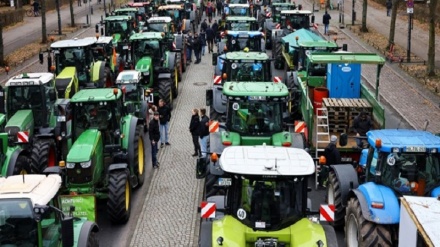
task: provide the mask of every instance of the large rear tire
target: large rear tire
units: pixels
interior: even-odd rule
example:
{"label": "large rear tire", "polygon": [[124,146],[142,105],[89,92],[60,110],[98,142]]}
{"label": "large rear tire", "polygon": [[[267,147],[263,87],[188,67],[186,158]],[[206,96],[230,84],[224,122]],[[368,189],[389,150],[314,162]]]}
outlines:
{"label": "large rear tire", "polygon": [[109,217],[111,222],[118,224],[122,224],[127,222],[130,216],[131,208],[131,187],[128,174],[126,170],[116,170],[110,172],[109,177],[108,193],[107,209]]}
{"label": "large rear tire", "polygon": [[347,210],[345,233],[346,239],[346,247],[375,247],[379,246],[384,247],[392,247],[391,234],[388,228],[384,225],[378,225],[372,222],[368,221],[363,217],[360,204],[358,198],[351,198],[348,203]]}
{"label": "large rear tire", "polygon": [[109,67],[105,67],[104,70],[104,76],[100,79],[102,80],[101,85],[103,85],[103,87],[110,88],[114,86],[114,82],[113,80],[112,73]]}
{"label": "large rear tire", "polygon": [[91,231],[88,237],[87,242],[87,247],[99,247],[99,240],[97,236],[97,232],[95,232]]}
{"label": "large rear tire", "polygon": [[31,156],[31,172],[36,174],[40,174],[48,167],[56,166],[56,151],[54,143],[52,140],[38,140],[40,141],[36,141],[32,147]]}
{"label": "large rear tire", "polygon": [[173,83],[171,79],[160,79],[159,82],[158,89],[159,87],[159,98],[163,99],[167,105],[171,108],[172,108],[173,96],[172,87]]}
{"label": "large rear tire", "polygon": [[345,209],[342,204],[342,195],[340,183],[334,171],[330,171],[328,178],[327,195],[327,203],[330,205],[334,205],[335,207],[334,221],[330,223],[336,228],[341,227],[345,224],[344,223]]}
{"label": "large rear tire", "polygon": [[176,64],[174,69],[173,76],[173,85],[172,89],[173,89],[172,95],[173,99],[177,98],[178,94],[179,78],[178,79],[179,75],[177,64]]}
{"label": "large rear tire", "polygon": [[180,52],[176,52],[176,61],[178,64],[177,63],[179,73],[178,76],[178,82],[181,82],[182,80],[183,74],[182,61],[181,54]]}
{"label": "large rear tire", "polygon": [[134,148],[134,165],[138,182],[138,188],[142,186],[144,183],[146,175],[145,168],[145,153],[144,144],[145,144],[142,133],[143,131],[143,126],[139,124],[136,128],[134,144],[133,146]]}
{"label": "large rear tire", "polygon": [[7,174],[8,176],[13,175],[31,174],[31,171],[29,163],[30,163],[28,157],[22,154],[20,154],[17,158],[16,162],[13,169],[12,174]]}

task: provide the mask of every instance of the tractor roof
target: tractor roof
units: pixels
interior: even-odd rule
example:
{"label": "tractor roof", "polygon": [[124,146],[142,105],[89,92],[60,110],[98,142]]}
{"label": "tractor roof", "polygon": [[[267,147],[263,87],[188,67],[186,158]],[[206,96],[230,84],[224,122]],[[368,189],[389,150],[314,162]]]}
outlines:
{"label": "tractor roof", "polygon": [[75,47],[84,47],[89,46],[93,44],[97,41],[95,37],[89,37],[81,39],[74,38],[76,39],[62,40],[58,41],[51,44],[51,48],[54,49],[66,48]]}
{"label": "tractor roof", "polygon": [[262,145],[264,146],[231,146],[224,149],[220,157],[220,161],[219,163],[223,171],[234,174],[254,175],[301,176],[313,174],[315,170],[315,166],[312,157],[307,152],[302,149],[270,146]]}
{"label": "tractor roof", "polygon": [[104,21],[111,21],[109,22],[116,21],[129,21],[133,18],[131,16],[125,15],[111,15],[113,16],[109,16],[105,18],[104,17]]}
{"label": "tractor roof", "polygon": [[[293,48],[302,47],[307,47],[314,48],[317,50],[321,49],[324,50],[327,48],[337,48],[338,46],[336,42],[332,41],[328,41],[324,39],[323,38],[312,31],[305,29],[300,29],[282,38],[282,42],[285,43],[289,42],[289,52],[293,51],[292,46]],[[295,39],[298,38],[298,40]]]}
{"label": "tractor roof", "polygon": [[108,36],[100,36],[96,42],[98,44],[108,44],[112,42],[113,38],[114,37]]}
{"label": "tractor roof", "polygon": [[257,37],[261,37],[263,35],[262,32],[258,31],[232,31],[228,30],[227,33],[228,36],[233,36],[234,38],[239,37],[245,37],[243,38],[251,37],[249,38]]}
{"label": "tractor roof", "polygon": [[251,6],[248,4],[229,4],[229,6],[228,4],[229,8],[234,8],[236,7],[241,8],[239,7],[244,8],[248,8]]}
{"label": "tractor roof", "polygon": [[226,22],[234,22],[232,21],[239,22],[252,22],[256,21],[256,18],[255,17],[241,16],[227,16],[226,18]]}
{"label": "tractor roof", "polygon": [[[122,93],[121,91],[115,88],[94,88],[92,89],[83,89],[78,92],[72,97],[71,102],[75,103],[78,102],[90,102],[109,101],[113,101],[117,98],[121,97]],[[114,90],[117,90],[117,94],[115,98]]]}
{"label": "tractor roof", "polygon": [[234,82],[230,81],[224,83],[223,88],[223,93],[228,96],[257,96],[278,97],[284,97],[288,96],[288,89],[284,83],[264,82]]}
{"label": "tractor roof", "polygon": [[138,83],[141,77],[140,72],[135,70],[125,70],[119,73],[117,78],[116,81],[117,84],[132,83]]}
{"label": "tractor roof", "polygon": [[5,85],[6,87],[13,86],[18,86],[39,85],[43,85],[53,81],[54,77],[53,73],[25,73],[14,76],[7,81]]}
{"label": "tractor roof", "polygon": [[148,1],[144,2],[131,2],[127,4],[128,6],[133,7],[143,7],[147,5],[148,5],[152,4]]}
{"label": "tractor roof", "polygon": [[170,4],[168,5],[163,5],[158,8],[158,10],[181,10],[184,8],[179,4]]}
{"label": "tractor roof", "polygon": [[276,3],[272,3],[272,5],[276,7],[277,6],[296,6],[296,4],[294,3],[278,2]]}
{"label": "tractor roof", "polygon": [[336,53],[320,52],[316,52],[307,55],[307,59],[312,63],[341,63],[364,64],[379,64],[383,65],[385,62],[384,58],[374,53],[360,53],[344,52]]}
{"label": "tractor roof", "polygon": [[291,14],[306,15],[310,15],[313,13],[309,10],[299,10],[295,9],[297,10],[283,10],[282,9],[281,14]]}
{"label": "tractor roof", "polygon": [[62,181],[60,175],[52,174],[47,176],[45,175],[30,174],[26,175],[16,175],[5,178],[4,177],[0,178],[0,199],[13,198],[30,198],[34,206],[36,204],[43,205],[48,204],[57,193],[61,186]]}
{"label": "tractor roof", "polygon": [[226,59],[229,60],[268,60],[269,58],[269,57],[266,53],[262,52],[251,52],[237,51],[235,52],[230,52],[226,53]]}
{"label": "tractor roof", "polygon": [[155,39],[159,40],[163,39],[162,34],[161,32],[145,32],[141,33],[136,33],[130,36],[130,41],[137,40]]}
{"label": "tractor roof", "polygon": [[149,23],[154,23],[158,22],[160,23],[164,22],[168,23],[172,21],[172,18],[168,16],[155,16],[150,18],[146,21]]}
{"label": "tractor roof", "polygon": [[116,13],[121,12],[138,12],[138,9],[137,8],[127,7],[125,8],[120,8],[113,11],[114,12]]}
{"label": "tractor roof", "polygon": [[435,148],[437,152],[440,152],[440,137],[436,136],[430,132],[418,130],[392,129],[386,129],[382,130],[372,130],[367,133],[368,141],[371,145],[375,147],[377,139],[381,139],[382,147],[379,149],[385,152],[391,152],[393,148],[398,148],[402,151],[407,152],[426,152],[434,148]]}

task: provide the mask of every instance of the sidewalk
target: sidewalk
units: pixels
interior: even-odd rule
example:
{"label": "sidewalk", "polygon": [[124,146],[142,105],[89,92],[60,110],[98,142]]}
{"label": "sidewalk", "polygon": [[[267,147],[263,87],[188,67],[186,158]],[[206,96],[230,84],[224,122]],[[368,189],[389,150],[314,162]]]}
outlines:
{"label": "sidewalk", "polygon": [[[380,99],[382,103],[386,103],[415,129],[423,129],[425,119],[430,121],[427,130],[436,133],[440,133],[440,97],[430,91],[407,74],[396,64],[391,64],[387,62],[382,70],[380,78]],[[341,29],[339,26],[339,13],[336,9],[328,12],[332,17],[330,28],[338,33],[338,38],[341,43],[348,44],[348,50],[355,52],[371,52],[379,54],[381,53],[361,40],[348,29]],[[369,7],[368,12],[367,25],[373,28],[384,36],[388,36],[390,17],[386,16],[385,10],[377,9]],[[424,43],[413,40],[412,48],[412,52],[423,59],[427,59],[427,47],[428,33],[414,26],[413,34],[417,34],[417,39],[424,40]],[[375,70],[367,66],[362,66],[362,78],[373,88],[375,84]],[[404,42],[408,39],[403,38],[407,32],[407,29],[396,28],[396,43]],[[323,33],[322,18],[324,11],[315,12],[315,22],[319,24],[318,32]],[[406,22],[398,17],[396,23],[396,27],[402,27]],[[312,9],[312,2],[301,2],[306,9]],[[347,15],[348,11],[347,6],[351,6],[351,1],[347,0],[345,12]],[[345,16],[345,24],[351,21],[351,17]],[[361,7],[358,9],[356,4],[356,8],[357,13],[361,13]],[[331,39],[334,37],[330,36],[327,38]],[[440,40],[440,36],[435,38]],[[435,50],[439,50],[438,46]]]}

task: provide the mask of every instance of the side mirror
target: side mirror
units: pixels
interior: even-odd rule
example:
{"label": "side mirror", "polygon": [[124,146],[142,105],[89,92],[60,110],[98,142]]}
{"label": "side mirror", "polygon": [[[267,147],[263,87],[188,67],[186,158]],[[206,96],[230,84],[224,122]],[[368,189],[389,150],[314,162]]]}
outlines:
{"label": "side mirror", "polygon": [[74,244],[74,230],[73,217],[63,217],[65,218],[61,220],[61,224],[62,242],[62,246],[73,246]]}
{"label": "side mirror", "polygon": [[343,44],[342,49],[344,51],[348,51],[348,45],[347,44]]}
{"label": "side mirror", "polygon": [[212,58],[212,65],[215,66],[217,65],[218,53],[213,53]]}
{"label": "side mirror", "polygon": [[51,90],[50,88],[48,92],[49,98],[49,99],[51,102],[55,101],[57,97],[56,98],[56,94],[55,89],[51,88]]}
{"label": "side mirror", "polygon": [[104,36],[104,28],[102,26],[100,30],[101,36]]}
{"label": "side mirror", "polygon": [[199,158],[197,159],[196,170],[196,178],[198,179],[202,179],[206,177],[207,173],[207,165],[206,158]]}
{"label": "side mirror", "polygon": [[207,89],[206,92],[206,106],[212,106],[213,102],[213,90],[211,89]]}
{"label": "side mirror", "polygon": [[289,43],[287,42],[285,43],[284,44],[284,52],[288,53],[289,51]]}
{"label": "side mirror", "polygon": [[341,145],[342,147],[347,145],[348,141],[348,137],[346,133],[342,133],[340,136],[339,143],[340,147]]}
{"label": "side mirror", "polygon": [[43,64],[44,60],[43,62],[44,59],[43,58],[43,52],[40,51],[39,56],[39,60],[40,64]]}
{"label": "side mirror", "polygon": [[311,18],[311,23],[314,23],[315,22],[315,18],[314,14]]}

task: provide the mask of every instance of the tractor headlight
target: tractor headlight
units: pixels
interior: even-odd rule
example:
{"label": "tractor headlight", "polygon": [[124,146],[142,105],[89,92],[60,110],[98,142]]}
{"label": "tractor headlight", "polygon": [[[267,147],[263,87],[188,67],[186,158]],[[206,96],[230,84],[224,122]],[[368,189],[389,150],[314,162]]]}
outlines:
{"label": "tractor headlight", "polygon": [[80,163],[81,167],[85,169],[85,168],[89,168],[91,165],[91,159],[90,161],[84,162],[82,162]]}
{"label": "tractor headlight", "polygon": [[57,116],[57,122],[66,122],[66,116]]}
{"label": "tractor headlight", "polygon": [[438,149],[437,151],[437,148],[433,148],[429,151],[431,151],[431,153],[437,153]]}
{"label": "tractor headlight", "polygon": [[148,72],[143,72],[143,76],[149,76],[149,72],[147,71]]}
{"label": "tractor headlight", "polygon": [[69,162],[67,162],[66,167],[66,168],[71,169],[73,169],[75,167],[75,163]]}

